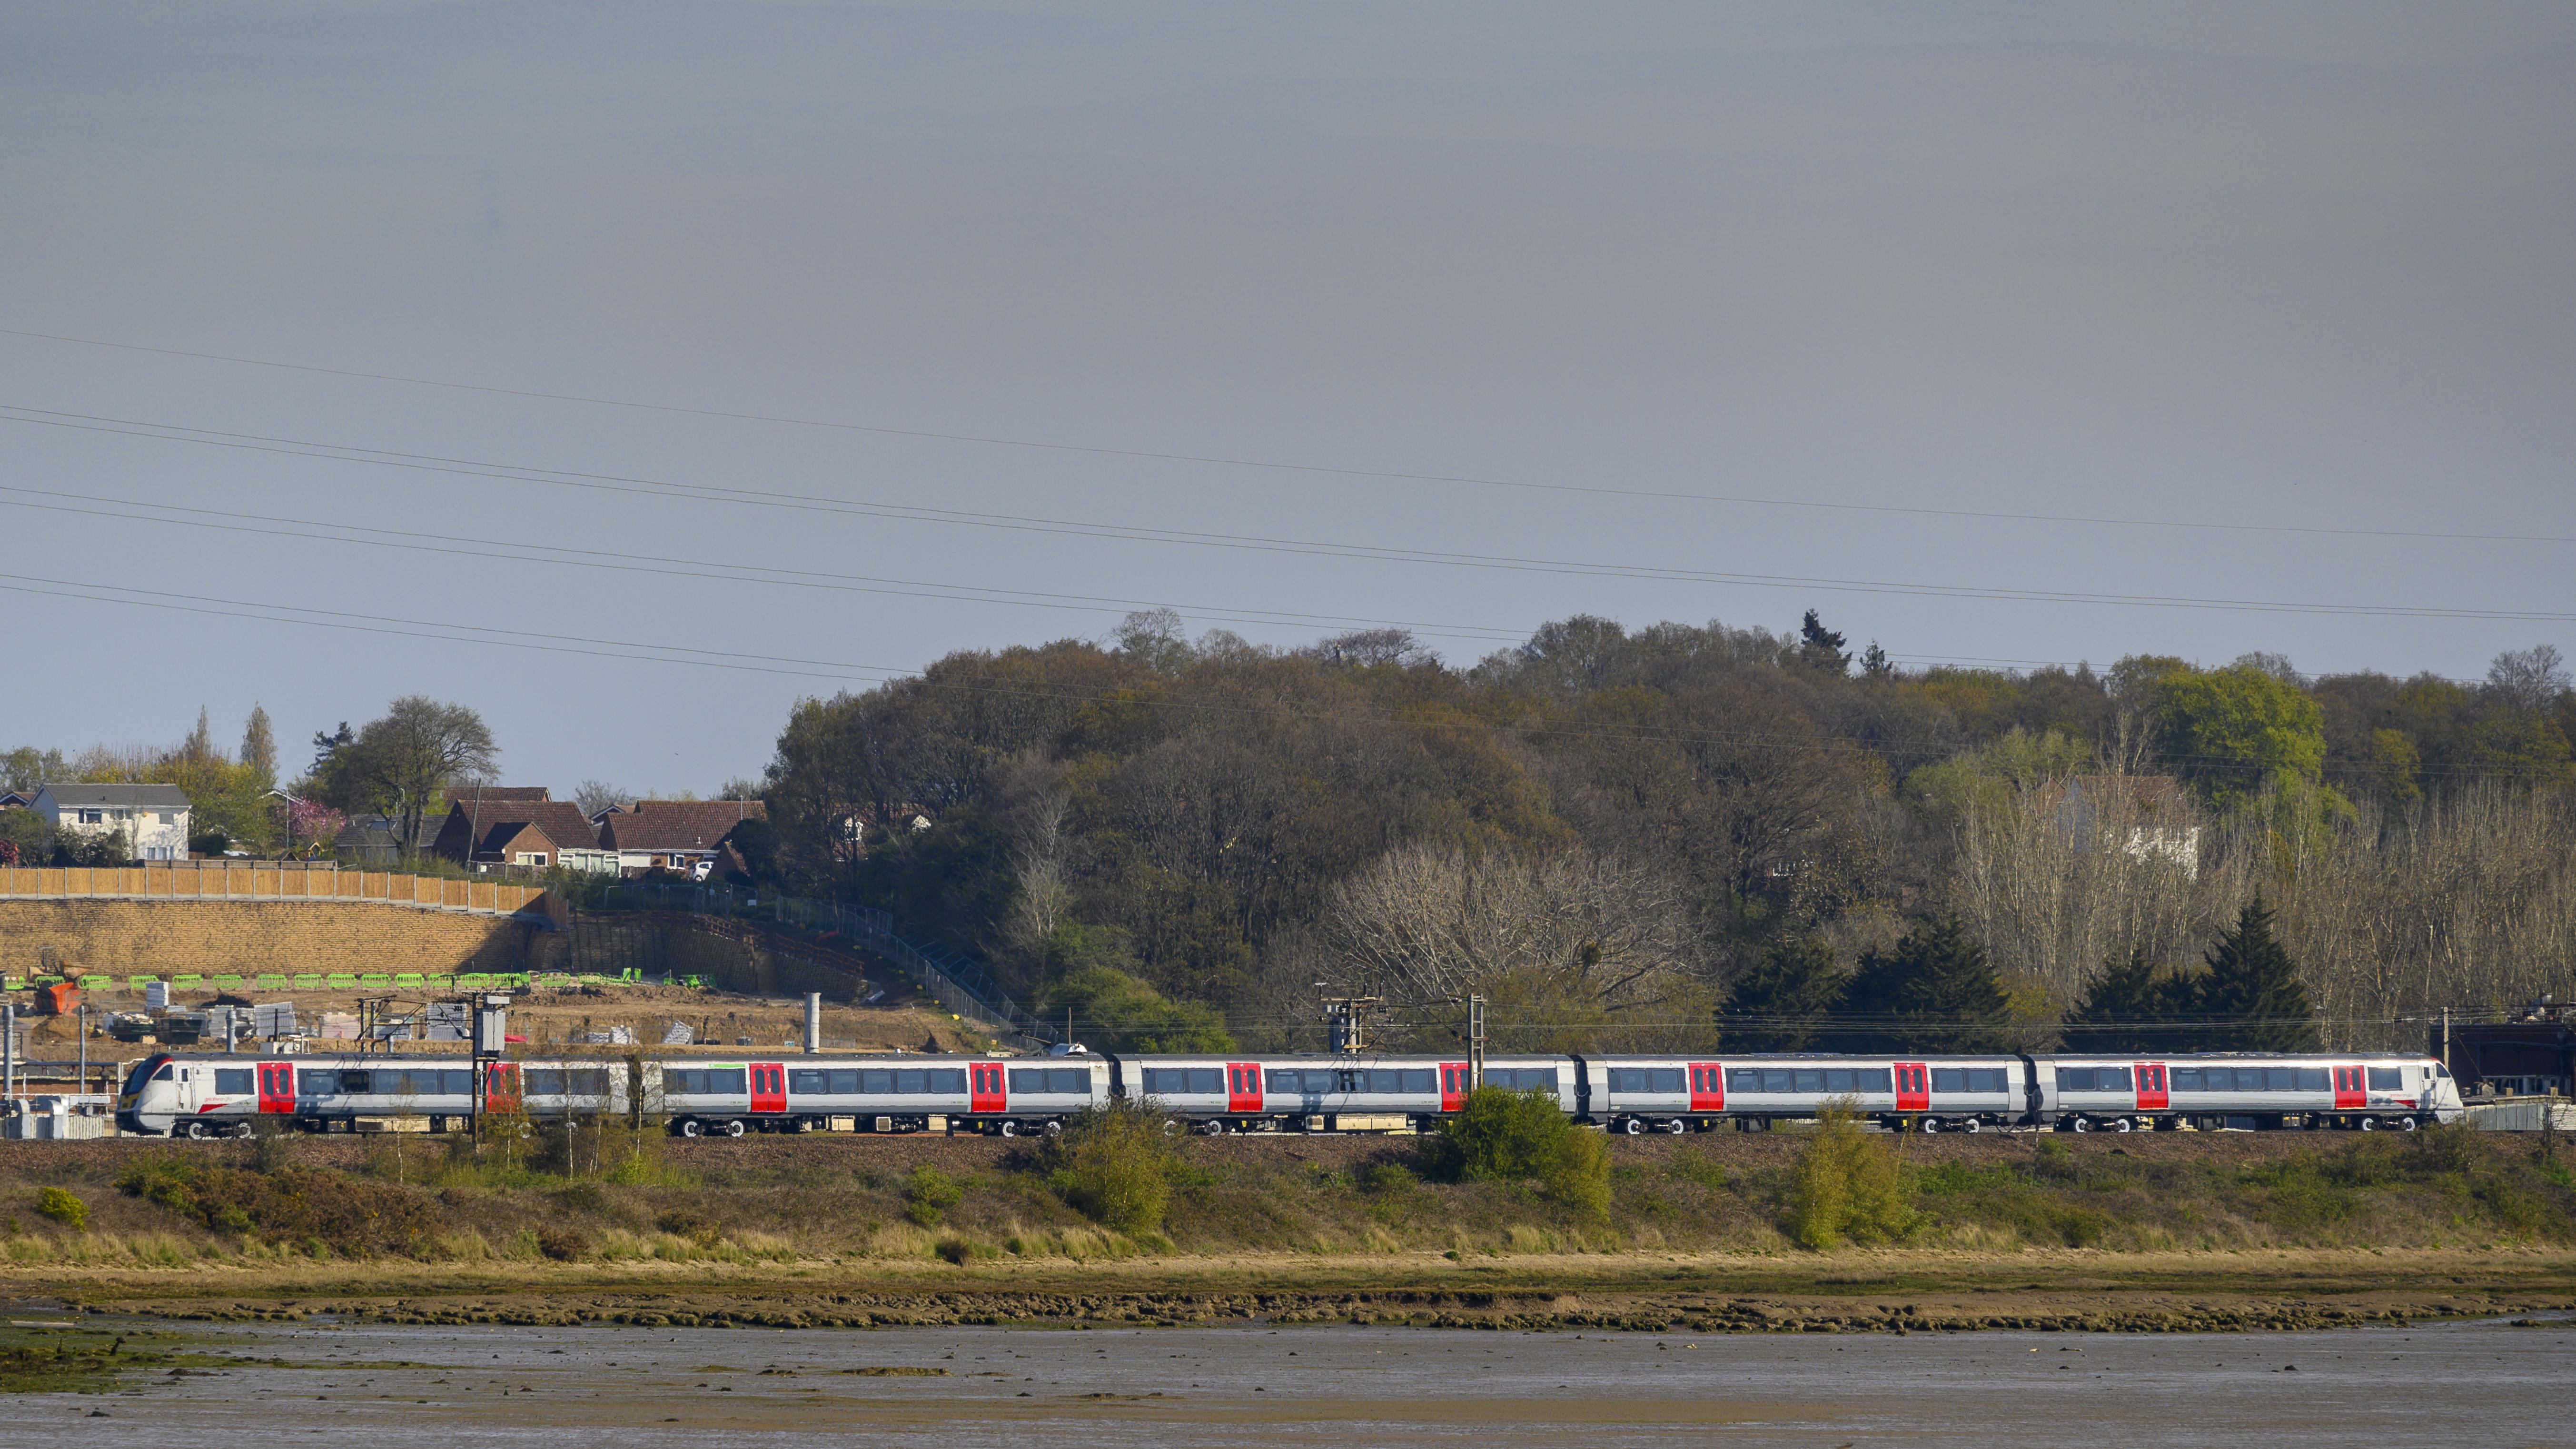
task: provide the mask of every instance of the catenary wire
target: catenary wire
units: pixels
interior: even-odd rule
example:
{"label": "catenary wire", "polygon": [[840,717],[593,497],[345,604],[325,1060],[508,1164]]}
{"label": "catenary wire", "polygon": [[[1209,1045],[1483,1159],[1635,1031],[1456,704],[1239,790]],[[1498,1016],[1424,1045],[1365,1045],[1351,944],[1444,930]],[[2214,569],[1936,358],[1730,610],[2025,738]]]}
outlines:
{"label": "catenary wire", "polygon": [[499,396],[696,417],[1080,455],[1127,458],[1382,481],[1433,483],[1494,489],[1905,516],[2250,533],[2506,543],[2576,544],[2576,536],[2527,533],[2509,534],[2254,523],[2218,520],[2175,520],[1845,502],[1494,478],[1471,475],[1374,469],[909,428],[522,389],[94,339],[22,329],[0,328],[0,335],[195,360]]}
{"label": "catenary wire", "polygon": [[415,470],[704,502],[716,494],[727,503],[1052,535],[1499,571],[1895,596],[2349,617],[2390,617],[2537,622],[2576,622],[2576,612],[2477,609],[2422,605],[2378,605],[2022,589],[1691,569],[1374,546],[1353,543],[1100,523],[1096,521],[864,502],[709,484],[695,485],[460,460],[421,461],[429,456],[56,412],[0,403],[0,420]]}

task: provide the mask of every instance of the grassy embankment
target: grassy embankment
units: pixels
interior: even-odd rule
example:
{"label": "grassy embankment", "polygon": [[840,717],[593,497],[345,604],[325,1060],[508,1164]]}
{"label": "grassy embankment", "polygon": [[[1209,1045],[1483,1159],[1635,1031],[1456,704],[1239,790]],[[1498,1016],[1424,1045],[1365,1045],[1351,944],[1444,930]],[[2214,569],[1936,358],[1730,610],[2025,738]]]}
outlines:
{"label": "grassy embankment", "polygon": [[111,1308],[227,1316],[298,1316],[331,1308],[397,1318],[782,1323],[1269,1318],[1661,1327],[2290,1326],[2365,1318],[2576,1307],[2576,1177],[2528,1141],[2440,1131],[2407,1138],[2264,1135],[1863,1139],[1893,1157],[1892,1199],[1848,1219],[1856,1244],[1814,1252],[1815,1166],[1803,1135],[1612,1141],[1606,1203],[1540,1177],[1435,1182],[1426,1141],[1288,1138],[1144,1145],[1135,1163],[981,1139],[780,1138],[684,1143],[610,1135],[477,1156],[446,1141],[277,1139],[241,1145],[9,1144],[0,1153],[0,1291]]}

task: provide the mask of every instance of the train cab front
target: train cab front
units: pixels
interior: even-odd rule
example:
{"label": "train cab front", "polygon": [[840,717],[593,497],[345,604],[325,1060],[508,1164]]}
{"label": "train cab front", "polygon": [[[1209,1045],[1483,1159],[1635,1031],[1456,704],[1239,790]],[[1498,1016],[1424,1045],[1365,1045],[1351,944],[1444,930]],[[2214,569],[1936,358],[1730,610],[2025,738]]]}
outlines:
{"label": "train cab front", "polygon": [[[136,1064],[122,1085],[116,1101],[116,1122],[120,1132],[143,1135],[166,1135],[174,1116],[176,1092],[173,1058],[167,1053],[155,1053]],[[149,1117],[158,1117],[158,1125],[149,1125]]]}

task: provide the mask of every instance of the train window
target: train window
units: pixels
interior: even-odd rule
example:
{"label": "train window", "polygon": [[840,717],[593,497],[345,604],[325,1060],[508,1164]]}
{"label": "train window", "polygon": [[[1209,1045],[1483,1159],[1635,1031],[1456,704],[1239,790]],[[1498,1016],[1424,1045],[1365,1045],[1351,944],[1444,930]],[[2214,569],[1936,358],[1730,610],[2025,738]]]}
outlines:
{"label": "train window", "polygon": [[1276,1095],[1301,1095],[1305,1089],[1302,1085],[1300,1072],[1292,1070],[1273,1070],[1267,1073],[1267,1091]]}
{"label": "train window", "polygon": [[1856,1074],[1856,1089],[1863,1093],[1892,1094],[1891,1073],[1884,1069],[1860,1069]]}
{"label": "train window", "polygon": [[2445,1064],[2438,1063],[2432,1068],[2437,1079],[2446,1080],[2451,1079],[2452,1075]]}
{"label": "train window", "polygon": [[790,1093],[802,1095],[819,1095],[828,1092],[829,1073],[822,1070],[798,1069],[788,1073]]}
{"label": "train window", "polygon": [[[537,1096],[605,1097],[608,1091],[608,1072],[602,1068],[576,1069],[528,1069],[524,1093]],[[424,1095],[439,1091],[438,1078],[445,1074],[433,1072],[405,1072],[401,1090],[411,1095]],[[379,1078],[391,1074],[379,1073]]]}
{"label": "train window", "polygon": [[1757,1093],[1763,1091],[1761,1072],[1751,1069],[1729,1069],[1726,1074],[1728,1091],[1735,1093]]}
{"label": "train window", "polygon": [[2374,1067],[2367,1068],[2367,1086],[2373,1090],[2396,1090],[2402,1088],[2402,1069],[2394,1067]]}
{"label": "train window", "polygon": [[248,1094],[254,1091],[253,1079],[254,1071],[249,1068],[217,1068],[214,1072],[214,1090],[220,1094]]}
{"label": "train window", "polygon": [[1046,1072],[1042,1069],[1013,1069],[1008,1072],[1008,1087],[1011,1092],[1043,1092],[1047,1089],[1045,1085]]}
{"label": "train window", "polygon": [[[328,1096],[337,1094],[340,1090],[340,1073],[335,1070],[317,1069],[298,1069],[297,1080],[299,1094],[309,1096]],[[163,1072],[162,1079],[166,1078],[170,1068],[164,1067]]]}
{"label": "train window", "polygon": [[2170,1086],[2172,1091],[2196,1091],[2203,1090],[2203,1073],[2201,1069],[2193,1068],[2173,1068],[2170,1073]]}
{"label": "train window", "polygon": [[2308,1091],[2325,1091],[2331,1089],[2329,1068],[2295,1068],[2296,1075],[2295,1090]]}
{"label": "train window", "polygon": [[[528,1096],[549,1097],[564,1095],[564,1073],[560,1069],[528,1068],[524,1070],[523,1093]],[[394,1075],[390,1073],[379,1073],[385,1076]]]}
{"label": "train window", "polygon": [[1968,1091],[1966,1069],[1933,1067],[1929,1072],[1931,1091],[1938,1093],[1956,1093]]}
{"label": "train window", "polygon": [[1217,1068],[1145,1068],[1143,1074],[1145,1092],[1150,1095],[1167,1095],[1190,1094],[1215,1095],[1225,1093],[1224,1071]]}
{"label": "train window", "polygon": [[1850,1069],[1827,1069],[1824,1073],[1824,1090],[1829,1094],[1837,1095],[1850,1094],[1859,1090],[1856,1081],[1858,1073]]}
{"label": "train window", "polygon": [[1762,1090],[1767,1093],[1784,1094],[1794,1091],[1796,1073],[1790,1070],[1766,1070],[1762,1074]]}
{"label": "train window", "polygon": [[1558,1091],[1557,1069],[1551,1068],[1488,1068],[1482,1075],[1483,1084],[1515,1091],[1542,1090],[1552,1092]]}
{"label": "train window", "polygon": [[827,1090],[834,1094],[854,1095],[860,1091],[862,1076],[858,1070],[836,1070],[829,1071]]}
{"label": "train window", "polygon": [[920,1095],[929,1093],[928,1074],[925,1070],[897,1070],[894,1074],[894,1092],[899,1095]]}
{"label": "train window", "polygon": [[1793,1072],[1794,1085],[1792,1090],[1802,1093],[1817,1093],[1824,1090],[1824,1073],[1822,1069],[1800,1069]]}
{"label": "train window", "polygon": [[2005,1068],[1983,1068],[1969,1070],[1969,1090],[1979,1092],[2004,1093],[2011,1091],[2010,1072]]}
{"label": "train window", "polygon": [[[2299,1070],[2294,1068],[2265,1068],[2263,1072],[2266,1091],[2294,1091],[2299,1089]],[[2321,1074],[2320,1086],[2324,1085]]]}

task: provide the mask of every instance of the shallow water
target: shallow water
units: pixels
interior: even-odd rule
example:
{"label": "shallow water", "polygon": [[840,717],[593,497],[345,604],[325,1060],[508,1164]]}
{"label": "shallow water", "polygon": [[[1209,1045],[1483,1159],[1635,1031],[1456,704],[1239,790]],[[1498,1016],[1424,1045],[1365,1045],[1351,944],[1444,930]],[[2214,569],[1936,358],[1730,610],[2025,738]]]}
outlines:
{"label": "shallow water", "polygon": [[[319,1366],[230,1369],[96,1395],[24,1395],[0,1405],[0,1443],[248,1449],[317,1436],[353,1444],[730,1446],[801,1439],[946,1449],[1025,1444],[1040,1433],[1098,1446],[1443,1445],[1548,1439],[1585,1449],[1632,1445],[2089,1444],[2253,1447],[2385,1439],[2392,1446],[2474,1441],[2488,1449],[2576,1443],[2567,1405],[2576,1322],[2531,1329],[2479,1323],[2290,1334],[2200,1335],[2016,1334],[1717,1336],[1439,1331],[1334,1327],[1111,1330],[902,1329],[864,1332],[613,1328],[554,1329],[338,1326],[189,1328],[194,1346]],[[946,1369],[946,1376],[869,1376],[850,1369]],[[397,1360],[427,1367],[339,1367]]]}

